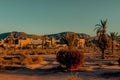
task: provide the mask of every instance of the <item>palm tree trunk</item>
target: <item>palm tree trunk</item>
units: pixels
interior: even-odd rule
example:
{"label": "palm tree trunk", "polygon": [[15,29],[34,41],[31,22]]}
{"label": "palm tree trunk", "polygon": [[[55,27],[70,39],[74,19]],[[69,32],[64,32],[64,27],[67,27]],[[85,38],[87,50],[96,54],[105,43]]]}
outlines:
{"label": "palm tree trunk", "polygon": [[105,53],[103,49],[102,52],[102,59],[105,59]]}
{"label": "palm tree trunk", "polygon": [[112,55],[114,53],[113,49],[114,47],[113,40],[112,42]]}

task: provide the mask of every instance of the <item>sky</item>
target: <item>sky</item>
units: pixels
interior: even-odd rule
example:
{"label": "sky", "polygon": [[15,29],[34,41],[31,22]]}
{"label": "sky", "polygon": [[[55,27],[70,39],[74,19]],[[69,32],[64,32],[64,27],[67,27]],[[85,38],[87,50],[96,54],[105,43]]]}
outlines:
{"label": "sky", "polygon": [[40,35],[57,33],[66,31],[70,31],[80,33],[85,33],[91,35],[95,35],[95,30],[94,32],[95,25],[100,23],[100,20],[104,20],[106,19],[108,20],[107,27],[107,31],[110,32],[116,32],[120,33],[120,0],[0,0],[0,33],[15,31],[24,32],[31,34],[38,34]]}

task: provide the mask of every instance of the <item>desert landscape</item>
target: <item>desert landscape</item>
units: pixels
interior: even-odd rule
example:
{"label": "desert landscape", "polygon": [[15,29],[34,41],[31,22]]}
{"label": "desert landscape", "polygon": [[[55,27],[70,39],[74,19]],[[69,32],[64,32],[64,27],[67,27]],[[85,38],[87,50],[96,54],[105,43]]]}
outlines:
{"label": "desert landscape", "polygon": [[107,20],[101,20],[100,24],[98,25],[99,24],[95,25],[100,27],[95,28],[96,32],[96,36],[92,37],[86,34],[83,34],[71,32],[64,32],[56,34],[46,35],[40,36],[36,35],[32,35],[22,32],[12,32],[4,33],[0,34],[1,41],[0,44],[0,77],[1,75],[0,80],[27,80],[25,79],[34,80],[111,80],[115,79],[116,80],[120,80],[120,51],[120,39],[118,33],[114,32],[112,32],[109,34],[107,34],[106,29]]}
{"label": "desert landscape", "polygon": [[58,80],[120,80],[120,22],[120,0],[0,0],[0,80]]}
{"label": "desert landscape", "polygon": [[[86,60],[86,61],[83,67],[82,66],[80,70],[71,71],[63,70],[62,70],[59,65],[60,65],[60,64],[56,62],[56,56],[54,55],[40,55],[47,61],[45,61],[40,64],[29,65],[22,67],[14,67],[16,66],[6,69],[8,70],[1,70],[0,77],[1,75],[0,80],[27,80],[25,79],[34,80],[111,80],[115,79],[116,80],[120,80],[120,67],[117,62],[116,64],[115,61],[112,65],[112,61],[114,60],[107,60],[108,64],[105,65],[101,64],[103,61],[95,62],[97,61],[90,60]],[[111,61],[111,65],[110,63]]]}

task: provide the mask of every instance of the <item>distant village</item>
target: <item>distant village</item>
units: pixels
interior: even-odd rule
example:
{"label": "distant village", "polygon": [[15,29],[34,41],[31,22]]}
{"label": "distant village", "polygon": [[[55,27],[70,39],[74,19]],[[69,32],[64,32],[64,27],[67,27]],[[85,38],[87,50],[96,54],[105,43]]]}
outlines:
{"label": "distant village", "polygon": [[[10,32],[7,36],[8,37],[4,36],[6,37],[0,40],[0,65],[5,67],[6,65],[6,67],[20,65],[18,66],[30,64],[35,64],[41,62],[42,59],[41,59],[40,55],[43,54],[55,54],[61,49],[69,48],[68,47],[69,42],[66,42],[63,38],[62,40],[63,36],[61,39],[56,39],[53,35],[52,37],[48,37],[47,35],[42,36],[38,38],[26,37],[21,36],[15,37],[14,32]],[[74,41],[76,43],[74,46],[74,47],[79,48],[84,48],[85,44],[85,39],[76,37],[75,40]],[[70,39],[69,41],[73,41],[74,40],[70,40],[74,38],[71,37]],[[38,56],[35,56],[36,55]]]}
{"label": "distant village", "polygon": [[[27,65],[34,64],[38,64],[43,60],[40,55],[44,55],[57,54],[58,51],[68,49],[74,49],[69,47],[73,47],[81,51],[82,52],[87,53],[83,55],[85,55],[85,58],[96,58],[101,57],[100,54],[96,54],[96,56],[92,55],[99,52],[100,52],[100,50],[96,45],[97,37],[91,37],[85,36],[80,34],[80,36],[76,34],[73,32],[68,32],[63,35],[60,36],[60,34],[59,34],[60,38],[57,38],[57,40],[55,36],[42,35],[44,36],[36,37],[34,34],[33,37],[27,37],[28,34],[26,34],[26,36],[22,34],[22,36],[18,35],[19,34],[21,33],[17,32],[16,32],[18,36],[16,38],[16,36],[15,32],[10,32],[9,34],[0,40],[0,65],[7,68],[7,67],[14,66],[14,67],[17,66]],[[115,50],[118,52],[117,50],[119,50],[118,48],[119,44],[115,41],[114,42],[114,51],[116,54]],[[105,50],[105,54],[110,54],[112,53],[111,49],[112,45],[111,47]],[[107,58],[112,58],[115,56],[113,55],[109,56],[109,55],[104,56]],[[109,45],[111,42],[111,40],[109,40]],[[118,47],[115,47],[116,46]]]}
{"label": "distant village", "polygon": [[[44,36],[40,38],[32,39],[34,38],[29,38],[19,37],[15,38],[13,32],[12,32],[5,38],[0,40],[0,47],[4,48],[4,49],[8,48],[21,49],[31,49],[40,48],[44,49],[51,48],[66,47],[68,45],[61,39],[56,40],[54,37],[50,37],[50,39],[48,36]],[[76,45],[75,46],[79,48],[84,48],[85,44],[85,39],[81,38],[77,38],[76,41]]]}

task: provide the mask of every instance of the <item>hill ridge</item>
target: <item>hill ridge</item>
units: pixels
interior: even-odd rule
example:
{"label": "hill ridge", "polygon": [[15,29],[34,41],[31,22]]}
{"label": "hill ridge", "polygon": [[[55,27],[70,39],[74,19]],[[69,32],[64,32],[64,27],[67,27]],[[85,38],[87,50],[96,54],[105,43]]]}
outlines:
{"label": "hill ridge", "polygon": [[[38,39],[42,37],[43,36],[45,35],[30,34],[28,34],[25,32],[11,31],[11,32],[1,33],[0,36],[0,40],[5,38],[9,36],[10,36],[11,33],[12,33],[14,38],[27,38]],[[85,38],[90,38],[90,35],[89,35],[85,33],[78,33],[70,31],[65,31],[67,32],[61,32],[53,34],[48,34],[46,35],[50,38],[51,37],[56,37],[54,38],[58,40],[59,39],[68,33],[73,33],[78,35],[78,37]]]}

